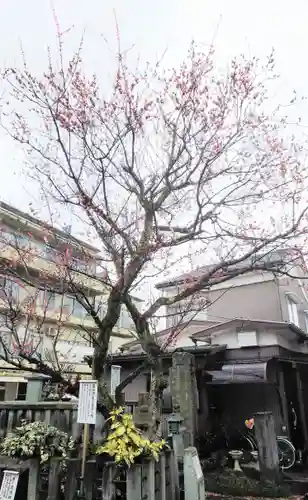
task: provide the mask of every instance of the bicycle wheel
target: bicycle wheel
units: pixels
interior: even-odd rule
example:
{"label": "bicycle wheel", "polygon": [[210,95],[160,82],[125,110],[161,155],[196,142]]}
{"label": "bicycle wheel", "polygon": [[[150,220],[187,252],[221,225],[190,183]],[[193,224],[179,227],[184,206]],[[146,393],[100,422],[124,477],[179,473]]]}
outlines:
{"label": "bicycle wheel", "polygon": [[293,467],[295,463],[296,457],[296,451],[293,445],[287,438],[281,437],[277,437],[277,441],[279,457],[279,463],[282,470],[287,470]]}
{"label": "bicycle wheel", "polygon": [[238,450],[249,452],[256,450],[256,445],[255,445],[253,437],[248,434],[236,433],[238,434],[231,436],[233,437],[229,440],[228,447],[229,449]]}
{"label": "bicycle wheel", "polygon": [[245,448],[249,451],[253,451],[257,450],[257,445],[253,436],[249,435],[245,435],[244,438],[247,442],[248,448]]}

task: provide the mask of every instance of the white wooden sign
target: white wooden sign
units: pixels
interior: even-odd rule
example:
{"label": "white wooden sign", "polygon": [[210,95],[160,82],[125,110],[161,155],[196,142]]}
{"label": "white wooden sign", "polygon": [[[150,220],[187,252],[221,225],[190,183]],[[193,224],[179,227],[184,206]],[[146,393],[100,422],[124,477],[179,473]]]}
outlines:
{"label": "white wooden sign", "polygon": [[115,396],[116,387],[120,384],[121,370],[121,366],[115,365],[111,365],[110,385],[110,394],[111,396]]}
{"label": "white wooden sign", "polygon": [[78,407],[77,422],[83,424],[96,424],[97,402],[97,393],[98,389],[97,384],[97,380],[81,380],[80,383],[79,390]]}
{"label": "white wooden sign", "polygon": [[203,474],[200,462],[198,455],[193,455],[192,457],[192,461],[193,467],[197,480],[198,481],[203,480]]}
{"label": "white wooden sign", "polygon": [[184,496],[185,500],[205,500],[205,492],[204,479],[198,453],[195,447],[190,447],[185,449],[184,454]]}
{"label": "white wooden sign", "polygon": [[19,477],[19,472],[15,471],[5,470],[1,486],[0,493],[0,500],[14,500],[17,488]]}

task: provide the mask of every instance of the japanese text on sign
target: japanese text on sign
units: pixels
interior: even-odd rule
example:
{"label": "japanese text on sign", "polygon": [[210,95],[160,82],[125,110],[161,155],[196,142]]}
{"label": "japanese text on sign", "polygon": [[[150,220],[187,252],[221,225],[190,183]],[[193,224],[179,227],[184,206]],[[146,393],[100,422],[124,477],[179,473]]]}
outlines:
{"label": "japanese text on sign", "polygon": [[0,491],[0,500],[14,500],[17,488],[19,476],[19,472],[6,470],[4,473]]}
{"label": "japanese text on sign", "polygon": [[78,407],[77,422],[84,424],[96,424],[97,390],[97,380],[84,380],[80,381],[79,396]]}

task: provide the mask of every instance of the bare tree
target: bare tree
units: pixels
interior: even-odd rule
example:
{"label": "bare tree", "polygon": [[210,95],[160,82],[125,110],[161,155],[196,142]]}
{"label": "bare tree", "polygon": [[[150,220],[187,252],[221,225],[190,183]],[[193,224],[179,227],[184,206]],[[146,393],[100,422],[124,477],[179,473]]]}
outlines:
{"label": "bare tree", "polygon": [[[81,275],[76,273],[76,264],[68,245],[55,257],[55,253],[51,254],[51,246],[43,251],[29,230],[25,236],[22,231],[26,221],[21,221],[20,228],[8,233],[8,227],[3,227],[0,236],[1,255],[0,276],[0,358],[16,369],[38,373],[43,373],[51,377],[50,386],[56,383],[61,394],[66,391],[76,394],[78,390],[78,380],[74,375],[76,371],[75,351],[82,339],[87,344],[95,345],[97,328],[91,329],[88,321],[83,321],[78,314],[79,325],[76,329],[76,311],[67,305],[67,295],[73,296],[82,306],[82,316],[87,320],[91,312],[101,316],[104,305],[104,296],[97,296],[94,302],[85,289],[80,286],[84,275],[85,267],[83,263]],[[200,310],[205,307],[205,301],[201,301],[196,309],[191,296],[180,308],[175,318],[174,327],[162,344],[158,342],[163,352],[173,344],[183,327],[182,323],[193,319]],[[117,399],[121,396],[121,389],[135,377],[133,373],[117,390]],[[40,257],[45,263],[38,274],[38,270]],[[49,243],[54,239],[55,247],[55,235],[50,231]],[[51,262],[46,261],[46,254],[54,258]],[[147,368],[149,364],[148,359],[143,365],[142,370]],[[154,323],[151,329],[153,334],[156,330]],[[112,363],[112,355],[106,362]],[[67,348],[63,350],[63,341]],[[170,313],[166,317],[174,317]],[[35,261],[37,265],[30,265]],[[177,327],[177,322],[182,325]]]}
{"label": "bare tree", "polygon": [[[87,238],[98,241],[101,249],[101,267],[107,270],[104,276],[95,276],[107,287],[108,297],[104,315],[99,313],[69,278],[70,287],[92,317],[99,331],[95,338],[92,375],[100,381],[100,397],[106,402],[105,372],[110,338],[124,305],[133,319],[137,337],[157,373],[157,384],[160,385],[160,356],[162,349],[152,334],[151,325],[166,306],[189,300],[201,291],[255,269],[268,269],[269,264],[262,256],[290,244],[300,252],[305,248],[307,229],[307,207],[304,194],[307,182],[305,142],[298,143],[279,107],[266,111],[269,100],[268,83],[275,79],[273,54],[264,61],[240,58],[232,61],[225,74],[218,71],[213,50],[202,52],[193,43],[181,66],[165,71],[160,63],[130,70],[124,54],[118,54],[118,65],[111,90],[105,96],[96,77],[89,77],[84,73],[81,49],[65,64],[62,39],[59,34],[60,55],[55,63],[51,55],[44,74],[35,76],[25,62],[23,69],[9,68],[3,72],[4,105],[2,111],[2,126],[27,154],[29,175],[38,180],[51,205],[70,211],[83,224]],[[137,307],[131,296],[143,286],[188,265],[190,259],[196,265],[213,261],[215,265],[207,267],[189,282],[183,283],[172,296],[159,296],[142,308]],[[281,262],[273,272],[290,272],[290,268]],[[144,368],[140,367],[121,386],[129,381]]]}

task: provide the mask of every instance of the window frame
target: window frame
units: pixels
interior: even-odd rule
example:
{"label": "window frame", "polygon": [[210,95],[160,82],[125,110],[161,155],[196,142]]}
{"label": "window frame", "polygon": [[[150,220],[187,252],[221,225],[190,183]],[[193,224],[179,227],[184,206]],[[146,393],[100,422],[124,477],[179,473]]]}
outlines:
{"label": "window frame", "polygon": [[293,324],[298,327],[300,326],[299,315],[298,306],[298,302],[295,297],[292,294],[288,293],[290,294],[286,294],[287,308],[288,312],[288,316],[289,322]]}
{"label": "window frame", "polygon": [[[77,297],[71,297],[73,302],[72,311],[71,315],[72,314],[75,318],[81,319],[85,319],[86,315],[87,315],[87,311],[83,306],[76,298]],[[78,311],[79,313],[79,314],[77,313]]]}
{"label": "window frame", "polygon": [[[44,307],[46,307],[46,310],[49,311],[54,311],[56,308],[56,299],[57,295],[55,292],[46,290],[44,292]],[[49,298],[46,297],[49,295]],[[53,300],[50,300],[51,299]]]}
{"label": "window frame", "polygon": [[304,315],[305,325],[305,329],[308,336],[308,310],[304,310]]}

